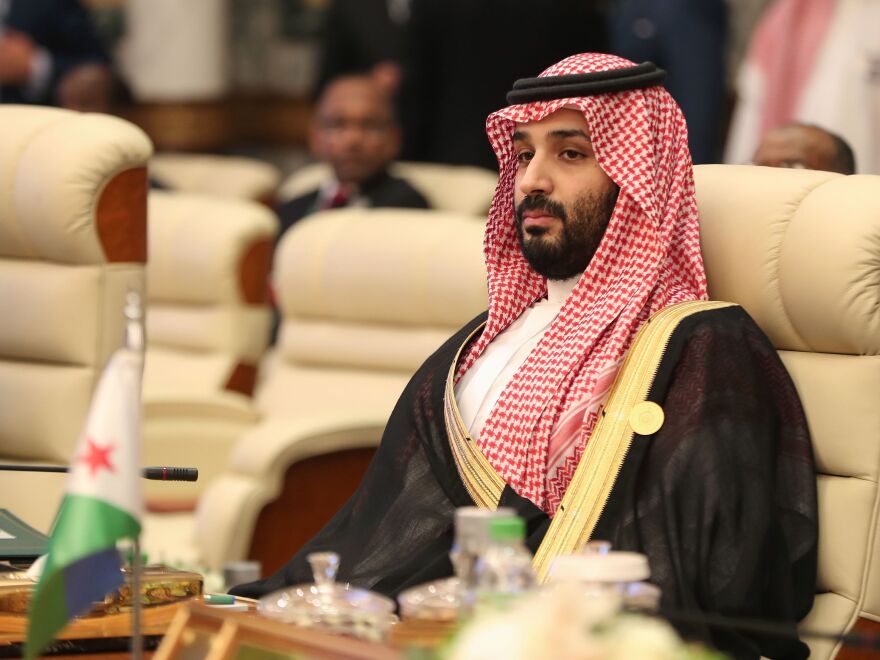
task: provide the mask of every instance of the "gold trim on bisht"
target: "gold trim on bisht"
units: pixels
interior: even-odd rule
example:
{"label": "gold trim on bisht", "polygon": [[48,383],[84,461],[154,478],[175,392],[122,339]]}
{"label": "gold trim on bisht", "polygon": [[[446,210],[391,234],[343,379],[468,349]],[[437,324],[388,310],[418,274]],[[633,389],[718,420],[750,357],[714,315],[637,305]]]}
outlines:
{"label": "gold trim on bisht", "polygon": [[709,301],[688,301],[667,307],[654,314],[639,330],[616,377],[605,406],[585,448],[571,481],[533,561],[538,580],[544,583],[554,557],[577,552],[589,539],[606,505],[635,433],[651,434],[659,430],[663,422],[663,410],[658,404],[645,401],[673,332],[682,320],[696,313],[732,306],[732,303]]}
{"label": "gold trim on bisht", "polygon": [[471,437],[461,418],[455,398],[454,387],[455,373],[461,353],[476,335],[481,332],[486,323],[478,326],[465,340],[455,355],[447,378],[444,399],[444,418],[447,432],[458,472],[469,494],[478,507],[495,510],[506,485],[504,480],[496,471]]}
{"label": "gold trim on bisht", "polygon": [[[605,405],[564,496],[533,561],[539,581],[545,582],[554,557],[577,552],[588,541],[604,509],[635,434],[648,435],[655,433],[662,427],[664,416],[661,406],[646,399],[672,334],[681,321],[696,313],[733,306],[732,303],[712,301],[689,301],[666,307],[652,316],[638,332],[618,372]],[[454,378],[460,356],[464,349],[482,329],[482,324],[463,342],[452,362],[446,384],[444,400],[444,419],[458,473],[473,501],[482,508],[496,509],[506,484],[477,446],[461,419],[454,393]]]}

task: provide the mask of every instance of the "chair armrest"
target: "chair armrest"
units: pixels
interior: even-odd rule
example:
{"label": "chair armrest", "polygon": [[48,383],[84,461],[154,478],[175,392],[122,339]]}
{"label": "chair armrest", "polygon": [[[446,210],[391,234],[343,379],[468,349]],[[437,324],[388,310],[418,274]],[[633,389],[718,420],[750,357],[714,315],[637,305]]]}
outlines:
{"label": "chair armrest", "polygon": [[247,558],[258,517],[263,508],[279,496],[288,469],[297,462],[319,455],[351,449],[377,447],[387,419],[387,412],[363,411],[326,414],[292,420],[274,419],[261,423],[242,436],[232,453],[228,471],[215,479],[207,488],[199,500],[196,512],[196,540],[201,561],[210,568],[220,570],[225,562]]}
{"label": "chair armrest", "polygon": [[249,397],[236,392],[223,391],[194,394],[183,394],[166,397],[154,396],[146,396],[143,403],[143,413],[145,420],[162,417],[189,417],[199,419],[212,419],[254,424],[260,420],[260,414]]}
{"label": "chair armrest", "polygon": [[294,463],[316,455],[348,449],[377,446],[387,420],[387,410],[377,411],[345,411],[304,416],[294,419],[275,418],[265,421],[251,431],[238,442],[230,457],[230,471],[262,480],[270,479],[278,483],[282,479],[287,467]]}
{"label": "chair armrest", "polygon": [[148,511],[193,511],[199,497],[211,481],[225,471],[233,448],[242,436],[259,422],[261,415],[249,398],[238,393],[218,391],[214,393],[175,396],[166,398],[145,398],[143,410],[143,457],[145,465],[195,467],[199,469],[198,482],[145,482],[144,490]]}

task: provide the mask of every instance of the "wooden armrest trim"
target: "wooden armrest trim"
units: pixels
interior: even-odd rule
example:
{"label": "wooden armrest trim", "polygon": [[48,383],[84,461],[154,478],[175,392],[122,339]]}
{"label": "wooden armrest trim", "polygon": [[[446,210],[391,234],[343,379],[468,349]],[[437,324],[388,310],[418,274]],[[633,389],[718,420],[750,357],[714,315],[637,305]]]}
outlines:
{"label": "wooden armrest trim", "polygon": [[109,263],[129,262],[146,263],[147,257],[147,167],[139,167],[120,172],[107,183],[99,198],[96,214],[96,229],[106,257]]}

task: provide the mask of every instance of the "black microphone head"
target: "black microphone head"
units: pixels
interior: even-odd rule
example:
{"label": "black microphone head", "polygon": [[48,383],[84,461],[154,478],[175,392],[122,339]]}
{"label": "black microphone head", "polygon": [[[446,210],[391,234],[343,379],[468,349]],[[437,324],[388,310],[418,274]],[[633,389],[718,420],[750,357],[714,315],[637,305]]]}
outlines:
{"label": "black microphone head", "polygon": [[143,477],[152,480],[175,481],[184,481],[195,482],[198,478],[198,469],[190,467],[148,467],[143,469]]}

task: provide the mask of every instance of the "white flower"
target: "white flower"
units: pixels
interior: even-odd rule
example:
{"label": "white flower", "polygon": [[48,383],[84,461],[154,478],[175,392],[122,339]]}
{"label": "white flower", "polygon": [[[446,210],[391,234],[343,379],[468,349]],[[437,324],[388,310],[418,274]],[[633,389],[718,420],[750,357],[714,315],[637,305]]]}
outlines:
{"label": "white flower", "polygon": [[598,660],[603,657],[604,646],[601,640],[590,635],[589,631],[619,611],[620,599],[612,595],[584,598],[581,588],[571,584],[560,584],[522,597],[512,605],[508,611],[487,613],[483,610],[458,638],[450,654],[452,660],[482,660],[486,658],[506,658],[512,660],[544,660],[557,659]]}
{"label": "white flower", "polygon": [[620,598],[612,593],[586,592],[581,584],[561,583],[527,595],[512,603],[507,611],[478,610],[477,616],[460,634],[449,653],[449,660],[483,660],[489,658],[516,660],[675,660],[682,657],[686,648],[673,628],[663,620],[637,615],[620,615]]}
{"label": "white flower", "polygon": [[608,653],[605,657],[611,660],[673,660],[678,657],[682,648],[682,642],[673,628],[667,623],[658,619],[635,615],[619,616],[602,636]]}

